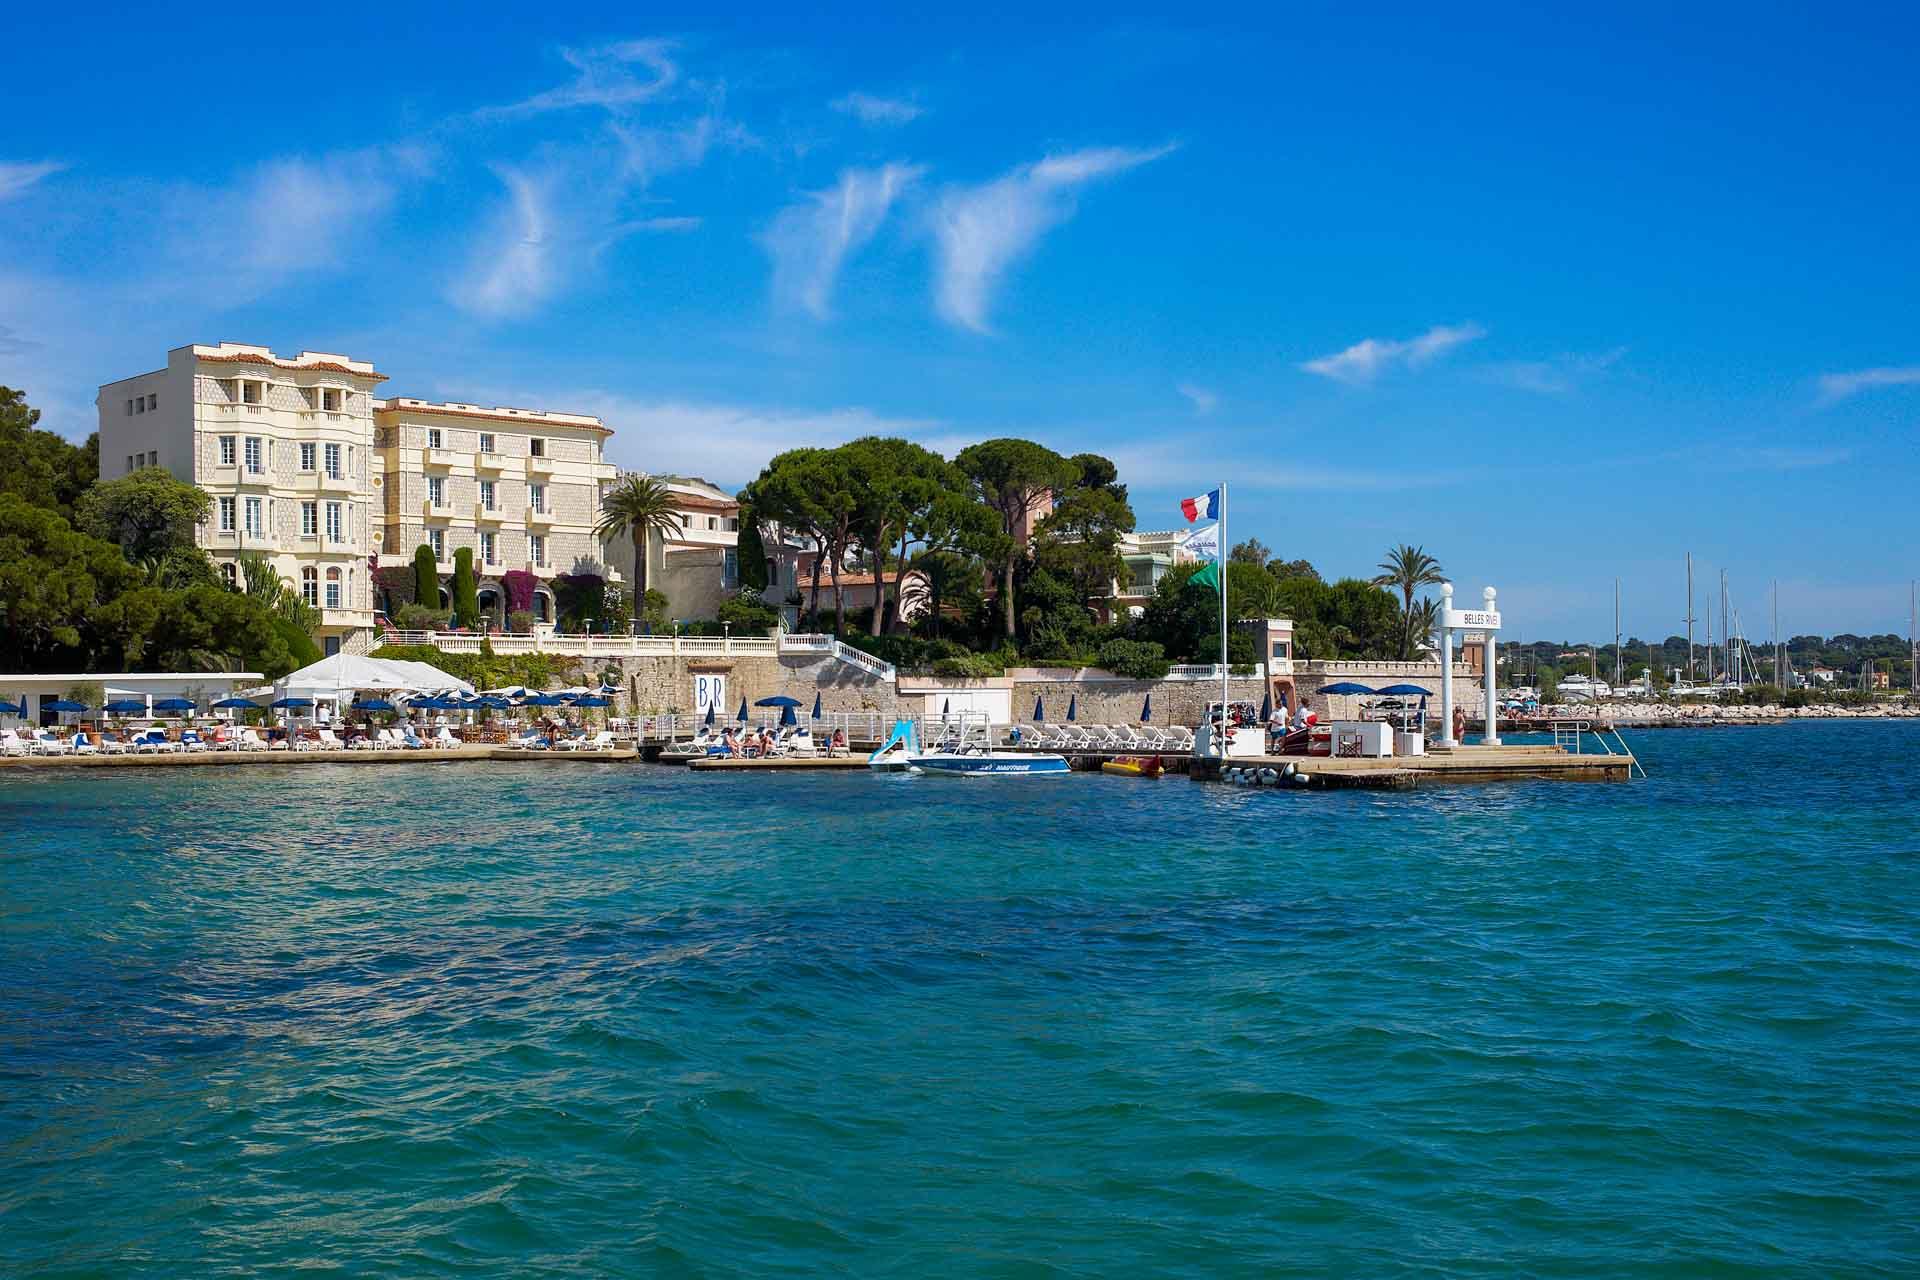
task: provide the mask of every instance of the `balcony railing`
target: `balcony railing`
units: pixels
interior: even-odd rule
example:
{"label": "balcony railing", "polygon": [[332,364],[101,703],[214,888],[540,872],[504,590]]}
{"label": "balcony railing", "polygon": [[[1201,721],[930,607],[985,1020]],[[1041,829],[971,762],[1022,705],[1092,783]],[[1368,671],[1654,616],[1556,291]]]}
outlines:
{"label": "balcony railing", "polygon": [[497,655],[543,653],[571,656],[629,657],[654,656],[724,657],[771,656],[778,651],[773,637],[711,637],[532,634],[472,634],[387,630],[381,637],[383,643],[430,646],[447,653],[479,653],[483,639]]}
{"label": "balcony railing", "polygon": [[444,469],[452,467],[456,463],[457,456],[453,451],[442,448],[427,448],[422,451],[422,465],[427,468]]}
{"label": "balcony railing", "polygon": [[504,512],[497,507],[489,507],[483,503],[476,503],[474,509],[474,518],[477,523],[501,523],[505,518]]}
{"label": "balcony railing", "polygon": [[549,509],[530,506],[526,509],[525,522],[530,525],[548,526],[554,523],[554,513]]}
{"label": "balcony railing", "polygon": [[454,511],[452,505],[443,501],[437,503],[428,498],[423,504],[422,509],[424,518],[435,519],[451,519]]}
{"label": "balcony railing", "polygon": [[530,456],[526,460],[527,469],[529,473],[542,474],[550,474],[554,469],[554,459],[547,456]]}
{"label": "balcony railing", "polygon": [[501,472],[507,469],[512,460],[510,456],[496,452],[477,452],[475,456],[475,466],[477,470],[485,472]]}

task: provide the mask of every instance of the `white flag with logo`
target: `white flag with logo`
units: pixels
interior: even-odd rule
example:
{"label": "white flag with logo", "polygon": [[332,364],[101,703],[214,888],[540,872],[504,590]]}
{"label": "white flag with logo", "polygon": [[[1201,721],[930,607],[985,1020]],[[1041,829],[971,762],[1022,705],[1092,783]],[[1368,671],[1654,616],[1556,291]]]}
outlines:
{"label": "white flag with logo", "polygon": [[1186,536],[1181,543],[1181,547],[1198,561],[1218,560],[1220,554],[1219,525],[1213,524],[1196,530]]}

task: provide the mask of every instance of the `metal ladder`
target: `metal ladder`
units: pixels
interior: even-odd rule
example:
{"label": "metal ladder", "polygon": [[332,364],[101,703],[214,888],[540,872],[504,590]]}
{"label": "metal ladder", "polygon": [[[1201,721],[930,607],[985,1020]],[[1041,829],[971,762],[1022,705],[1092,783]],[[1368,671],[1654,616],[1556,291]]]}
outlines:
{"label": "metal ladder", "polygon": [[1647,777],[1645,769],[1617,729],[1596,729],[1590,722],[1583,720],[1554,720],[1553,730],[1556,747],[1571,754],[1581,754],[1583,736],[1590,734],[1604,753],[1610,756],[1624,755],[1629,763],[1629,777],[1636,769],[1643,780]]}

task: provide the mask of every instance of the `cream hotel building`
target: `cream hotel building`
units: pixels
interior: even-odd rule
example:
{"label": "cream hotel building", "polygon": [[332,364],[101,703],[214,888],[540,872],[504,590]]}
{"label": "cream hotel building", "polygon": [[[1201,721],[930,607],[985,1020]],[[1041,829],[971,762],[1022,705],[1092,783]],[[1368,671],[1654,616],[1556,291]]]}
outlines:
{"label": "cream hotel building", "polygon": [[162,369],[102,385],[97,401],[102,479],[157,465],[207,491],[214,503],[198,539],[231,581],[241,552],[261,553],[321,613],[316,638],[325,652],[365,650],[372,638],[375,603],[372,567],[410,566],[417,546],[433,546],[441,574],[450,576],[457,548],[471,547],[484,612],[504,617],[502,575],[518,568],[539,577],[532,609],[538,621],[553,620],[553,599],[545,583],[559,573],[598,572],[616,581],[594,531],[602,489],[617,474],[602,454],[610,429],[591,416],[375,396],[384,377],[369,362],[311,351],[287,359],[259,346],[222,343],[174,348]]}

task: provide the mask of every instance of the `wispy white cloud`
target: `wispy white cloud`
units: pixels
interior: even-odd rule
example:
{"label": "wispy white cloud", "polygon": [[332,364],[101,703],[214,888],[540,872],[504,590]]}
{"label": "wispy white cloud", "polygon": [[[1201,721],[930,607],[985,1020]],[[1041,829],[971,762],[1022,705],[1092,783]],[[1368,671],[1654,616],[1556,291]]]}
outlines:
{"label": "wispy white cloud", "polygon": [[559,54],[576,72],[570,82],[509,105],[486,108],[478,113],[481,117],[511,117],[588,107],[611,109],[630,107],[658,99],[680,81],[680,69],[671,56],[672,42],[659,39],[639,39],[581,49],[565,48]]}
{"label": "wispy white cloud", "polygon": [[924,108],[908,100],[882,97],[854,90],[829,104],[833,110],[856,117],[865,124],[877,126],[899,126],[910,122],[924,113]]}
{"label": "wispy white cloud", "polygon": [[43,161],[27,163],[0,163],[0,202],[16,198],[46,178],[67,168],[63,162]]}
{"label": "wispy white cloud", "polygon": [[1595,354],[1565,354],[1545,360],[1496,363],[1487,367],[1486,377],[1497,384],[1548,395],[1569,394],[1616,363],[1625,353],[1625,347]]}
{"label": "wispy white cloud", "polygon": [[1367,338],[1335,354],[1303,363],[1300,367],[1306,371],[1352,385],[1370,384],[1384,372],[1396,367],[1421,368],[1455,348],[1484,336],[1486,331],[1478,324],[1471,322],[1454,326],[1435,326],[1419,337],[1403,340]]}
{"label": "wispy white cloud", "polygon": [[452,301],[466,310],[492,319],[526,313],[538,307],[557,289],[563,269],[558,261],[550,178],[537,177],[517,169],[501,167],[496,170],[508,197],[476,244],[468,267],[451,292]]}
{"label": "wispy white cloud", "polygon": [[1177,388],[1178,392],[1191,403],[1196,414],[1203,416],[1212,413],[1219,403],[1219,396],[1215,392],[1191,383],[1180,383]]}
{"label": "wispy white cloud", "polygon": [[1033,248],[1043,234],[1073,216],[1077,191],[1091,181],[1125,172],[1171,153],[1173,145],[1150,149],[1098,148],[1047,157],[982,185],[950,187],[939,200],[932,223],[936,247],[936,303],[940,314],[950,322],[983,333],[989,331],[988,313],[994,291],[1012,265]]}
{"label": "wispy white cloud", "polygon": [[[1465,472],[1414,472],[1404,468],[1377,469],[1306,462],[1261,461],[1235,466],[1230,479],[1241,494],[1261,491],[1382,492],[1435,487],[1454,483],[1465,477]],[[1113,445],[1100,440],[1048,439],[1049,446],[1068,453],[1082,446],[1096,449],[1112,459],[1135,492],[1198,492],[1218,484],[1221,478],[1218,459],[1189,448],[1166,444]],[[1154,527],[1154,516],[1142,514],[1142,528]],[[1165,511],[1172,513],[1175,505],[1169,502]]]}
{"label": "wispy white cloud", "polygon": [[1849,372],[1824,374],[1819,379],[1821,401],[1829,405],[1867,390],[1886,387],[1920,384],[1920,366],[1880,367]]}
{"label": "wispy white cloud", "polygon": [[160,200],[162,271],[159,286],[186,293],[214,289],[226,304],[248,301],[292,278],[340,269],[391,209],[401,192],[433,172],[433,153],[424,147],[402,144],[270,160],[242,173],[232,185],[217,188],[179,187]]}
{"label": "wispy white cloud", "polygon": [[781,305],[799,307],[823,320],[829,315],[834,287],[844,262],[877,233],[896,199],[925,172],[922,167],[889,163],[877,169],[845,169],[833,189],[808,193],[803,200],[779,213],[761,240],[774,262],[773,292]]}

